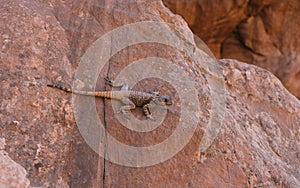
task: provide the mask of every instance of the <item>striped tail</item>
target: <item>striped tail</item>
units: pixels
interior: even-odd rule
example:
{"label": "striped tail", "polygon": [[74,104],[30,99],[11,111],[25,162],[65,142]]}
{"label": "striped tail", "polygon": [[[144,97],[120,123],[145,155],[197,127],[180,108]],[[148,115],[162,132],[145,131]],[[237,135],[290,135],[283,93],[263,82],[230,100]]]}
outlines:
{"label": "striped tail", "polygon": [[70,89],[65,87],[52,84],[47,84],[48,87],[56,88],[64,91],[70,93],[81,95],[92,96],[99,97],[108,98],[112,99],[113,98],[113,94],[112,91],[103,91],[97,92],[87,91],[83,91],[73,90],[73,91]]}

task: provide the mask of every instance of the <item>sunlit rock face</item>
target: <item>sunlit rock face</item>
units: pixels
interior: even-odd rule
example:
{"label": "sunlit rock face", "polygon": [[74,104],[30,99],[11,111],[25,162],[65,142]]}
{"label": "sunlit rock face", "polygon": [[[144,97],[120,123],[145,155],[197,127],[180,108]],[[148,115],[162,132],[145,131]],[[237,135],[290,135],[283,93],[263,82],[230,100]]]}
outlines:
{"label": "sunlit rock face", "polygon": [[[0,6],[1,23],[0,28],[0,85],[1,89],[0,112],[0,176],[6,178],[4,183],[15,183],[9,176],[20,178],[21,186],[40,187],[300,187],[300,137],[300,102],[289,93],[275,76],[264,69],[235,60],[217,60],[203,54],[204,44],[196,40],[184,19],[174,14],[159,0],[137,0],[87,1],[61,0],[38,1],[4,0]],[[73,79],[78,66],[90,63],[80,61],[95,41],[111,31],[127,24],[138,23],[145,21],[156,21],[171,23],[176,27],[164,26],[175,35],[176,47],[156,42],[145,42],[129,45],[116,52],[105,64],[98,75],[85,75],[87,80],[97,76],[96,90],[110,90],[103,80],[107,75],[113,80],[127,67],[135,62],[147,57],[163,59],[178,67],[178,72],[171,66],[156,67],[157,71],[164,70],[165,75],[160,78],[150,77],[136,81],[130,88],[138,90],[151,91],[159,90],[161,94],[171,96],[174,100],[173,106],[168,107],[164,121],[151,131],[143,132],[134,131],[125,126],[117,118],[121,116],[113,110],[112,100],[91,98],[96,105],[97,116],[107,131],[103,132],[87,127],[80,127],[80,120],[73,118],[81,114],[75,110],[84,105],[90,111],[90,105],[84,102],[92,100],[83,96],[76,96],[46,87],[50,83],[89,89],[94,85],[84,85],[82,81]],[[289,49],[298,49],[295,31],[293,43],[282,43],[293,33],[286,31],[294,27],[285,28],[286,33],[278,26],[278,31],[265,29],[276,26],[267,24],[275,22],[281,8],[286,6],[293,11],[297,4],[272,4],[276,1],[259,1],[263,4],[245,1],[219,1],[215,4],[211,1],[206,1],[205,5],[192,6],[189,13],[197,16],[200,9],[207,17],[200,17],[216,27],[201,25],[198,35],[207,42],[217,57],[230,57],[223,54],[228,50],[245,61],[271,62],[269,55],[274,52],[274,57],[280,57]],[[137,148],[145,148],[158,145],[174,135],[175,141],[151,155],[147,152],[135,156],[117,149],[113,155],[100,156],[89,146],[81,131],[84,131],[97,141],[98,136],[104,135],[104,142],[94,142],[107,151],[115,148],[107,140],[109,135],[125,145]],[[112,157],[138,164],[148,160],[156,159],[181,144],[182,135],[174,134],[180,122],[194,120],[196,116],[196,120],[184,125],[184,131],[196,124],[194,132],[183,148],[173,156],[154,165],[130,167],[111,162]],[[209,124],[220,125],[213,140],[206,150],[199,154],[199,148]],[[129,32],[125,34],[109,38],[99,51],[90,54],[96,56],[103,50],[114,51],[121,41],[129,37]],[[140,121],[147,121],[140,107],[132,111],[132,117]],[[143,70],[131,71],[127,78],[141,73],[145,74],[153,69],[145,66]],[[174,80],[183,83],[176,88],[172,83],[164,80],[168,75],[174,76]],[[194,86],[193,90],[197,95],[190,96],[186,89],[188,85]],[[149,28],[142,30],[145,34],[141,39],[150,40]],[[275,35],[279,38],[272,47],[269,39],[273,39]],[[214,15],[221,17],[229,15],[230,19],[216,19]],[[278,23],[287,24],[298,16]],[[198,103],[197,108],[182,108],[193,105]],[[163,37],[165,32],[152,31]],[[186,21],[195,23],[195,17]],[[280,59],[274,59],[275,68]],[[196,29],[196,23],[190,27]],[[251,35],[250,28],[255,31]],[[146,122],[139,126],[147,126]]]}

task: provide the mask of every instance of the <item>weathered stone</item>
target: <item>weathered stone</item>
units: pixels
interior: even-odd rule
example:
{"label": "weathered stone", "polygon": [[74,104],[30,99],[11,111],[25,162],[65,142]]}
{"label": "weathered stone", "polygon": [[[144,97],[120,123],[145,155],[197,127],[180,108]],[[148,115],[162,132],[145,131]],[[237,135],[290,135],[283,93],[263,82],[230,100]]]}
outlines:
{"label": "weathered stone", "polygon": [[2,150],[2,146],[6,145],[5,144],[5,139],[1,138],[0,139],[0,167],[1,171],[0,176],[0,187],[6,188],[4,187],[19,188],[25,188],[29,187],[30,182],[29,181],[26,177],[26,170],[21,166],[10,158],[6,152]]}
{"label": "weathered stone", "polygon": [[205,42],[206,42],[217,58],[230,58],[253,64],[265,68],[270,71],[278,77],[289,91],[300,99],[300,57],[299,53],[300,33],[299,34],[300,25],[298,19],[300,12],[300,2],[296,0],[281,1],[279,0],[263,0],[265,1],[250,0],[232,1],[234,0],[224,1],[215,0],[207,1],[197,1],[181,0],[177,1],[167,0],[163,1],[173,12],[183,16],[190,26],[194,33],[200,37]]}
{"label": "weathered stone", "polygon": [[[199,146],[212,111],[212,105],[215,101],[211,99],[212,87],[208,81],[208,77],[216,74],[197,61],[201,58],[193,41],[193,36],[183,19],[169,11],[159,0],[119,1],[61,1],[55,0],[47,1],[6,1],[1,4],[0,11],[1,18],[0,31],[1,50],[0,63],[1,90],[0,119],[0,137],[5,139],[6,145],[4,149],[12,159],[24,167],[31,186],[42,187],[257,187],[261,186],[270,187],[300,187],[299,157],[300,141],[299,135],[300,113],[300,102],[284,88],[278,79],[265,70],[233,60],[214,61],[222,69],[220,77],[224,77],[224,87],[226,96],[223,126],[211,146],[199,156]],[[87,101],[86,97],[78,96],[73,99],[75,105],[71,105],[72,96],[61,91],[46,88],[46,84],[52,82],[67,86],[72,84],[74,74],[84,53],[97,39],[110,31],[126,24],[135,23],[142,21],[161,21],[176,24],[174,32],[190,51],[181,51],[171,46],[151,42],[131,45],[117,52],[106,64],[99,75],[96,90],[110,89],[103,81],[104,77],[116,78],[118,74],[134,61],[147,57],[157,57],[169,60],[186,72],[197,90],[200,111],[199,115],[200,119],[194,134],[185,147],[173,157],[166,161],[149,167],[136,168],[115,164],[99,156],[88,146],[78,130],[73,114],[77,115],[76,106]],[[107,129],[106,135],[110,134],[122,143],[138,147],[145,147],[160,143],[169,138],[177,127],[182,107],[178,93],[170,83],[158,78],[147,78],[137,83],[133,88],[143,90],[153,90],[158,89],[164,94],[171,95],[175,101],[174,106],[170,108],[165,121],[162,125],[150,132],[135,132],[121,125],[113,111],[110,100],[96,99],[98,115]],[[233,9],[233,5],[246,6],[244,1],[235,1],[222,11]],[[137,108],[132,115],[143,120],[142,110]],[[135,157],[124,154],[118,157],[130,159]],[[111,38],[115,43],[108,47],[112,50],[118,41]],[[248,15],[238,9],[240,17]],[[169,146],[176,147],[180,141],[176,141]],[[193,59],[188,55],[193,52],[197,55]],[[250,40],[249,45],[256,47],[256,43]],[[232,17],[237,22],[241,18]],[[258,21],[253,21],[251,25],[256,25]],[[217,43],[225,39],[213,40]],[[86,75],[88,79],[95,75]],[[93,130],[87,130],[94,136]],[[108,143],[105,147],[114,147]],[[156,154],[161,155],[162,150]]]}

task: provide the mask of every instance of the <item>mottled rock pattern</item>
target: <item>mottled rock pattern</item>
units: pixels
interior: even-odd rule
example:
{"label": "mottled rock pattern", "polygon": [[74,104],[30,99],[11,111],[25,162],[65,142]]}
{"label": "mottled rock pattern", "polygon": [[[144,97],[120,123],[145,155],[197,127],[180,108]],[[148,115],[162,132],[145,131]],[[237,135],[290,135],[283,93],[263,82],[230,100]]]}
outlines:
{"label": "mottled rock pattern", "polygon": [[289,0],[285,1],[275,0],[265,0],[261,1],[253,0],[234,0],[222,1],[218,0],[206,1],[199,0],[195,1],[183,0],[176,1],[170,0],[164,0],[164,2],[173,12],[182,16],[187,21],[194,33],[206,42],[217,58],[230,58],[253,64],[265,68],[270,71],[278,77],[289,91],[300,99],[300,54],[298,53],[300,50],[300,25],[298,19],[300,15],[300,2],[297,0]]}
{"label": "mottled rock pattern", "polygon": [[[71,96],[60,91],[47,89],[45,85],[50,82],[66,85],[72,84],[72,77],[79,63],[80,57],[95,40],[110,30],[129,23],[152,20],[170,22],[182,28],[188,33],[185,37],[189,39],[193,38],[185,22],[179,17],[170,12],[159,0],[121,1],[61,1],[57,0],[24,2],[20,0],[11,1],[5,0],[0,7],[1,22],[0,27],[0,40],[1,44],[0,59],[1,92],[0,119],[0,137],[5,138],[6,144],[4,149],[12,159],[25,168],[31,186],[42,187],[215,187],[300,187],[300,173],[300,128],[300,102],[284,88],[278,79],[265,70],[233,60],[223,60],[219,62],[223,71],[227,93],[226,114],[221,132],[211,146],[198,161],[198,148],[210,114],[210,90],[205,73],[196,63],[182,52],[169,46],[149,43],[134,45],[122,50],[112,57],[100,74],[97,89],[101,90],[106,88],[103,82],[104,76],[116,77],[125,66],[137,59],[150,56],[165,58],[189,71],[199,93],[199,102],[201,106],[201,120],[194,135],[185,148],[172,158],[163,163],[143,168],[134,168],[117,165],[105,160],[90,149],[78,131],[72,112]],[[170,112],[164,125],[149,133],[136,133],[125,128],[115,119],[110,100],[97,99],[98,116],[105,121],[108,132],[124,143],[141,146],[158,143],[167,138],[174,131],[179,115],[180,104],[176,104]],[[178,95],[171,86],[161,80],[146,79],[133,86],[137,89],[159,89],[172,96],[178,101]],[[137,117],[142,118],[141,108],[134,112]],[[240,6],[245,7],[244,1],[234,1]]]}

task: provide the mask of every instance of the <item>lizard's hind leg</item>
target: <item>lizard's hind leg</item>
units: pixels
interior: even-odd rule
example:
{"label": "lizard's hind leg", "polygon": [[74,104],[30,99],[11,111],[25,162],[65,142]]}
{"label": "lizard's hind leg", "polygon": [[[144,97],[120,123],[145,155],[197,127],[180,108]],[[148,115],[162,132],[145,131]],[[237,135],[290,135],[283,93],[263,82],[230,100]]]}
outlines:
{"label": "lizard's hind leg", "polygon": [[129,90],[129,88],[127,84],[126,83],[118,82],[112,80],[107,77],[105,79],[108,84],[113,87],[121,87],[121,90]]}
{"label": "lizard's hind leg", "polygon": [[122,98],[121,100],[124,105],[120,107],[120,110],[116,113],[118,113],[122,112],[123,116],[128,119],[130,118],[128,114],[131,112],[129,111],[135,109],[136,106],[135,105],[129,98]]}

